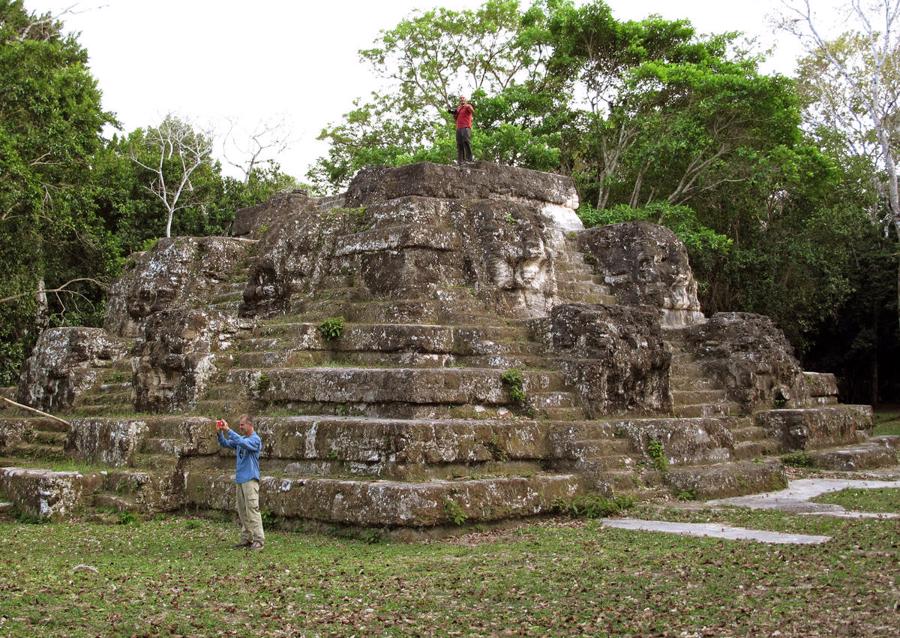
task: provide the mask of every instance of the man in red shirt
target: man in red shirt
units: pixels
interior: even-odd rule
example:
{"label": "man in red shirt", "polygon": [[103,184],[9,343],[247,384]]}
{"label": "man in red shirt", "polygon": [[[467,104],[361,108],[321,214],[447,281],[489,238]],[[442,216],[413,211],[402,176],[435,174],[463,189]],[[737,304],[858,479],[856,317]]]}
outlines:
{"label": "man in red shirt", "polygon": [[466,96],[460,96],[458,108],[448,110],[455,117],[456,123],[456,129],[457,161],[460,165],[465,161],[473,161],[471,145],[471,132],[474,110],[471,104],[468,104]]}

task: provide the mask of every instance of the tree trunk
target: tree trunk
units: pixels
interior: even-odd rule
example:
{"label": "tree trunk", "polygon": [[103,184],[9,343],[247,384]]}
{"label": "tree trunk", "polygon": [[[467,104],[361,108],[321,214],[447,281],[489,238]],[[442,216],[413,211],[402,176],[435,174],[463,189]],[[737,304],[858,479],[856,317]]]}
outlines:
{"label": "tree trunk", "polygon": [[41,332],[49,326],[49,306],[46,291],[46,287],[44,278],[40,276],[38,283],[38,287],[35,295],[37,308],[36,307],[35,322],[37,327]]}

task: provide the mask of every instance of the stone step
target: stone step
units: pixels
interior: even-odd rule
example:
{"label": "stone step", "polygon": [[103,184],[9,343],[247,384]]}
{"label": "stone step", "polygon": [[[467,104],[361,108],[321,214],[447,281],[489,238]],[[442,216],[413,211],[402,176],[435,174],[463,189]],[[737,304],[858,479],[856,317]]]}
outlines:
{"label": "stone step", "polygon": [[632,444],[629,440],[618,438],[604,438],[600,439],[576,440],[567,444],[565,448],[566,457],[582,460],[586,460],[618,455],[629,455],[634,452]]}
{"label": "stone step", "polygon": [[716,381],[708,377],[700,376],[688,376],[683,375],[679,376],[670,376],[669,381],[671,391],[691,391],[718,390],[722,389]]}
{"label": "stone step", "polygon": [[718,403],[724,402],[726,398],[726,392],[723,390],[671,390],[672,399],[675,406],[684,406],[697,404]]}
{"label": "stone step", "polygon": [[780,452],[780,446],[776,441],[769,439],[762,439],[758,440],[751,440],[736,442],[731,453],[734,459],[743,460],[753,459],[776,455]]}
{"label": "stone step", "polygon": [[[508,477],[446,481],[435,480],[420,482],[342,480],[316,477],[292,478],[264,476],[260,483],[260,499],[270,511],[278,512],[279,516],[337,524],[371,527],[417,526],[422,527],[445,526],[494,521],[535,515],[552,511],[555,503],[572,497],[579,491],[578,477],[568,474],[539,474],[526,477]],[[187,505],[231,511],[233,507],[233,483],[230,475],[192,472],[187,475],[185,495]]]}
{"label": "stone step", "polygon": [[473,301],[468,307],[461,303],[453,304],[431,299],[381,300],[356,301],[334,300],[323,300],[317,299],[293,302],[290,308],[290,314],[301,316],[305,321],[319,322],[332,317],[343,316],[347,322],[358,323],[388,323],[409,324],[416,321],[429,324],[446,324],[470,325],[474,322],[486,325],[495,325],[499,319],[497,315],[489,312]]}
{"label": "stone step", "polygon": [[118,512],[135,512],[142,509],[133,499],[125,495],[111,492],[101,491],[93,494],[92,501],[94,507],[112,510]]}
{"label": "stone step", "polygon": [[306,339],[322,342],[323,349],[344,344],[361,343],[365,346],[357,349],[374,349],[367,346],[373,342],[388,343],[391,350],[407,347],[422,351],[449,352],[452,344],[459,342],[467,343],[474,341],[504,341],[525,340],[528,336],[527,330],[524,326],[508,325],[443,325],[388,323],[362,324],[346,323],[340,340],[330,344],[321,339],[318,330],[320,324],[282,318],[277,321],[271,321],[261,324],[254,332],[255,336],[263,337],[287,335],[296,338]]}
{"label": "stone step", "polygon": [[630,470],[636,467],[637,463],[633,456],[626,454],[608,454],[600,456],[593,456],[588,458],[558,461],[554,463],[554,468],[560,471],[570,471],[579,475],[591,477],[617,471]]}
{"label": "stone step", "polygon": [[224,292],[220,292],[212,296],[212,297],[207,303],[213,306],[220,306],[235,303],[240,304],[243,300],[243,289],[239,290],[229,290]]}
{"label": "stone step", "polygon": [[36,430],[33,434],[33,442],[40,444],[52,446],[60,448],[64,446],[68,436],[67,431],[52,431]]}
{"label": "stone step", "polygon": [[[231,355],[232,367],[260,369],[296,367],[351,367],[400,368],[412,367],[423,368],[531,368],[547,367],[553,365],[553,359],[541,355],[508,353],[485,355],[461,355],[408,352],[370,352],[324,351],[320,350],[302,351],[285,349],[252,352],[244,351],[236,352]],[[537,344],[527,344],[537,350]],[[516,349],[517,343],[510,350]]]}
{"label": "stone step", "polygon": [[[183,444],[183,440],[179,438],[150,437],[144,440],[141,449],[141,454],[165,456],[180,456]],[[212,435],[212,431],[210,431],[210,438]]]}
{"label": "stone step", "polygon": [[[508,391],[501,379],[502,372],[496,369],[476,368],[348,368],[269,369],[262,375],[254,370],[232,368],[227,375],[227,381],[250,388],[257,399],[265,403],[311,402],[386,403],[468,404],[503,405],[512,403]],[[522,372],[525,394],[546,391],[565,389],[562,373],[556,371],[536,371],[526,370]]]}
{"label": "stone step", "polygon": [[740,414],[740,410],[738,405],[730,402],[723,403],[693,404],[674,405],[672,411],[676,417],[684,418],[724,416],[736,416]]}
{"label": "stone step", "polygon": [[10,501],[0,500],[0,515],[4,515],[8,514],[14,510],[14,504]]}
{"label": "stone step", "polygon": [[730,427],[729,429],[732,435],[734,442],[737,443],[748,441],[757,441],[766,439],[768,436],[768,432],[764,429],[760,427],[751,425],[743,425],[739,427]]}
{"label": "stone step", "polygon": [[885,436],[873,437],[863,443],[853,445],[813,450],[806,453],[814,467],[837,471],[853,471],[898,465],[898,450],[900,450],[900,436],[894,436]]}
{"label": "stone step", "polygon": [[142,468],[150,470],[174,470],[177,465],[178,460],[175,456],[168,454],[147,453],[141,452],[134,455],[132,461],[132,466],[136,468]]}
{"label": "stone step", "polygon": [[40,443],[32,443],[20,442],[5,447],[3,453],[5,457],[18,457],[39,460],[55,461],[67,458],[65,451],[61,445],[52,445]]}
{"label": "stone step", "polygon": [[[198,402],[192,414],[208,416],[238,414],[248,410],[263,416],[322,416],[355,417],[394,419],[497,419],[526,418],[527,409],[516,405],[446,404],[432,404],[389,402],[362,403],[334,402],[292,402],[267,405],[263,404],[254,404],[251,411],[247,403],[239,398],[232,401],[216,400],[202,400]],[[585,419],[583,411],[577,410],[579,416],[571,418]]]}
{"label": "stone step", "polygon": [[21,417],[0,417],[0,431],[5,427],[16,428],[23,426],[27,430],[47,432],[68,432],[69,428],[67,424],[50,418],[29,415]]}
{"label": "stone step", "polygon": [[130,389],[126,391],[107,392],[103,393],[99,392],[89,392],[82,396],[76,404],[75,409],[79,409],[79,403],[83,403],[89,405],[109,405],[113,404],[117,405],[130,404],[132,399],[132,391]]}
{"label": "stone step", "polygon": [[559,391],[553,392],[537,392],[526,395],[526,400],[529,406],[537,410],[545,410],[549,408],[580,408],[580,401],[576,395],[571,392]]}
{"label": "stone step", "polygon": [[564,294],[560,294],[559,297],[567,302],[576,303],[594,304],[613,305],[617,305],[617,298],[612,295],[589,292],[571,292]]}
{"label": "stone step", "polygon": [[782,464],[775,459],[762,462],[748,461],[739,461],[709,465],[684,466],[674,467],[663,473],[658,474],[659,480],[670,488],[674,495],[688,494],[693,498],[702,500],[755,493],[775,491],[787,487],[787,481]]}
{"label": "stone step", "polygon": [[131,391],[132,386],[131,380],[127,381],[108,383],[103,383],[93,390],[93,393],[98,394],[114,393],[126,391]]}
{"label": "stone step", "polygon": [[585,411],[579,407],[556,407],[552,408],[546,408],[541,411],[541,415],[545,420],[564,421],[583,421],[586,417]]}
{"label": "stone step", "polygon": [[677,360],[673,358],[671,362],[670,371],[670,377],[680,377],[703,378],[708,378],[700,364],[683,359]]}
{"label": "stone step", "polygon": [[95,403],[87,405],[76,405],[68,415],[76,417],[124,415],[130,415],[135,413],[134,406],[130,403]]}

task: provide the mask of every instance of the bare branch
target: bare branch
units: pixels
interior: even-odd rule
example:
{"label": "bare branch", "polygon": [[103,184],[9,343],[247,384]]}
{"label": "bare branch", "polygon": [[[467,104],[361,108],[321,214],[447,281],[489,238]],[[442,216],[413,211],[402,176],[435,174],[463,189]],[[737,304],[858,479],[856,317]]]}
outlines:
{"label": "bare branch", "polygon": [[[95,279],[86,277],[82,278],[76,278],[68,281],[57,288],[51,289],[43,289],[42,294],[66,292],[70,294],[82,296],[80,292],[67,290],[68,286],[80,282],[86,281],[94,284],[103,290],[107,290],[107,285]],[[0,303],[5,303],[35,294],[38,291],[21,293],[3,298],[0,298]]]}

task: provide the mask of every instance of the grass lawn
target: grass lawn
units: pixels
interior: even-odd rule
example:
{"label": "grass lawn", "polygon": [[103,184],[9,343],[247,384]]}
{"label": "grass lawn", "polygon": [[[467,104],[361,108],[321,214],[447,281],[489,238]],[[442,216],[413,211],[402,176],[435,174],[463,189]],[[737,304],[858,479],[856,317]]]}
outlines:
{"label": "grass lawn", "polygon": [[[608,529],[593,520],[549,519],[511,529],[476,532],[448,540],[406,544],[382,542],[373,544],[324,535],[270,531],[262,553],[229,549],[237,537],[233,524],[201,519],[172,518],[124,525],[71,524],[29,525],[5,521],[0,524],[4,540],[0,578],[0,635],[5,636],[482,636],[773,636],[896,636],[900,630],[898,613],[897,521],[788,516],[776,512],[655,510],[648,507],[636,510],[635,516],[706,522],[714,520],[763,529],[832,535],[835,539],[822,546],[780,546]],[[79,563],[95,567],[99,573],[72,570]]]}
{"label": "grass lawn", "polygon": [[814,502],[840,505],[848,510],[870,512],[879,512],[900,513],[900,489],[884,488],[882,489],[849,489],[828,493],[813,499]]}
{"label": "grass lawn", "polygon": [[875,413],[875,426],[873,432],[874,435],[900,435],[900,406],[894,405],[879,407]]}

